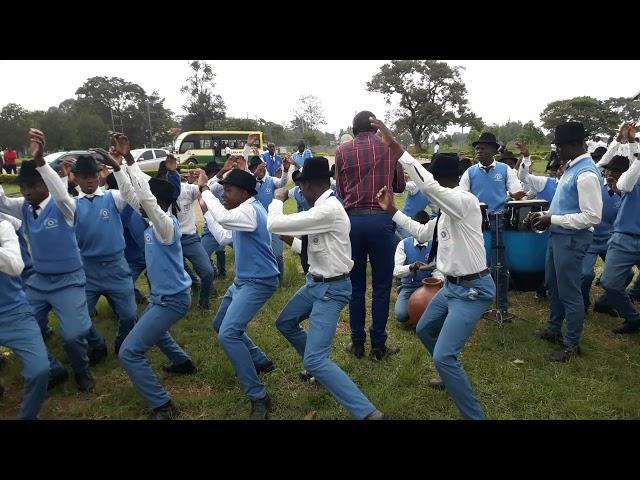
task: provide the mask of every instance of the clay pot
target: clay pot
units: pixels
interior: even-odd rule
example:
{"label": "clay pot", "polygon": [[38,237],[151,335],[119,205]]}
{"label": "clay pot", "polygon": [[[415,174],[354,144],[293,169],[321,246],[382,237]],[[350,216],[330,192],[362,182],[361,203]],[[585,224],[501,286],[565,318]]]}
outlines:
{"label": "clay pot", "polygon": [[407,326],[414,329],[432,299],[443,286],[442,280],[430,277],[424,279],[422,282],[423,285],[414,292],[410,297],[408,303],[409,320],[407,322]]}

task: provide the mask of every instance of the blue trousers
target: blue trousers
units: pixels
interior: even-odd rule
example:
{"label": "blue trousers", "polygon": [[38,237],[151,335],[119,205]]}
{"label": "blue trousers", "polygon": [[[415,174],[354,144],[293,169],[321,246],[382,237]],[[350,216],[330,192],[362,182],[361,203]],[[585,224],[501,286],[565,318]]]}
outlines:
{"label": "blue trousers", "polygon": [[408,302],[410,297],[421,285],[412,286],[414,285],[400,285],[398,288],[398,292],[396,301],[395,306],[395,316],[397,321],[403,323],[409,320],[408,306]]}
{"label": "blue trousers", "polygon": [[119,359],[135,387],[151,409],[159,407],[167,403],[170,399],[169,395],[160,383],[145,353],[156,344],[173,364],[179,364],[188,361],[189,357],[170,335],[169,330],[174,324],[185,316],[191,305],[191,293],[188,289],[178,294],[159,297],[150,295],[150,303],[121,346],[119,353]]}
{"label": "blue trousers", "polygon": [[271,233],[271,243],[272,249],[276,258],[277,263],[279,272],[279,280],[281,284],[284,276],[284,243],[277,234]]}
{"label": "blue trousers", "polygon": [[[87,342],[86,338],[91,327],[91,321],[88,310],[84,285],[65,282],[64,277],[79,277],[79,273],[75,272],[70,274],[54,275],[44,275],[36,272],[29,280],[30,284],[24,289],[28,300],[33,310],[35,318],[42,332],[48,327],[48,315],[52,308],[58,317],[64,348],[71,362],[71,367],[76,374],[84,373],[88,369]],[[61,285],[67,284],[63,288],[47,291],[36,289],[30,286],[34,283],[38,284],[55,282],[59,278]],[[61,363],[48,351],[52,378],[65,370]],[[81,277],[85,278],[83,271]]]}
{"label": "blue trousers", "polygon": [[616,309],[626,322],[635,325],[640,325],[640,314],[633,304],[626,290],[626,281],[628,280],[629,270],[640,262],[640,237],[621,233],[613,233],[609,242],[609,246],[603,273],[601,277],[601,284],[608,296],[609,300],[611,306]]}
{"label": "blue trousers", "polygon": [[[139,289],[135,285],[137,281],[140,276],[146,269],[146,263],[145,256],[143,255],[137,258],[127,260],[130,269],[136,297],[141,297],[143,296]],[[148,275],[145,274],[146,279],[149,286],[149,291],[151,288],[149,280]]]}
{"label": "blue trousers", "polygon": [[[302,357],[305,369],[312,375],[357,419],[363,419],[376,410],[373,405],[341,368],[330,359],[331,350],[341,310],[347,305],[351,295],[351,283],[349,279],[325,283],[316,283],[308,273],[306,283],[284,307],[276,322],[276,326]],[[309,317],[309,331],[305,332],[300,323]]]}
{"label": "blue trousers", "polygon": [[[492,233],[492,239],[491,252],[488,252],[491,261],[490,266],[491,270],[491,274],[498,288],[499,299],[499,303],[498,307],[502,310],[508,310],[508,304],[509,274],[506,258],[505,244],[503,239],[504,227],[504,215],[499,215],[496,220],[496,214],[489,213],[489,217]],[[499,262],[501,266],[499,277],[497,267]]]}
{"label": "blue trousers", "polygon": [[12,349],[21,361],[23,366],[22,374],[24,379],[23,398],[18,418],[28,420],[35,420],[46,397],[50,368],[45,345],[38,325],[33,315],[32,309],[29,305],[25,304],[13,310],[0,315],[0,345]]}
{"label": "blue trousers", "polygon": [[213,268],[211,264],[210,258],[205,251],[200,240],[200,237],[196,234],[182,234],[181,241],[184,258],[190,261],[201,281],[200,296],[199,303],[208,303],[211,292],[214,274]]}
{"label": "blue trousers", "polygon": [[218,335],[218,341],[233,365],[241,386],[246,395],[253,400],[263,399],[266,395],[266,388],[259,379],[255,367],[268,363],[268,359],[264,352],[256,346],[246,333],[247,325],[278,288],[278,277],[263,279],[235,279],[226,292],[213,321],[213,327]]}
{"label": "blue trousers", "polygon": [[211,233],[206,233],[201,236],[201,242],[203,247],[209,258],[214,252],[216,253],[217,267],[219,274],[222,276],[226,275],[226,255],[225,246],[221,247],[217,241]]}
{"label": "blue trousers", "polygon": [[365,306],[366,278],[367,264],[370,260],[372,275],[372,324],[370,330],[371,344],[375,347],[385,345],[387,338],[386,326],[389,312],[390,296],[393,278],[395,247],[397,243],[394,223],[389,215],[383,213],[370,215],[350,215],[351,228],[350,236],[354,266],[351,271],[352,295],[349,307],[351,335],[353,343],[364,343],[366,339],[365,326],[366,311]]}
{"label": "blue trousers", "polygon": [[[585,309],[591,304],[590,299],[590,292],[593,281],[595,278],[595,265],[599,256],[606,263],[607,246],[605,244],[604,249],[595,249],[592,245],[588,250],[584,257],[582,267],[582,283],[581,287]],[[600,295],[595,303],[604,306],[611,306],[611,302],[610,297],[606,290]],[[633,279],[633,270],[631,269],[628,274],[625,286],[629,284]]]}
{"label": "blue trousers", "polygon": [[[98,300],[101,295],[105,296],[114,310],[118,319],[118,330],[115,340],[115,350],[119,349],[122,343],[135,324],[137,317],[137,309],[135,297],[134,284],[129,266],[124,257],[111,261],[102,262],[82,257],[87,280],[86,289],[87,306],[90,312],[94,312]],[[106,346],[104,337],[98,331],[93,323],[87,340],[90,347],[97,348]]]}
{"label": "blue trousers", "polygon": [[495,297],[495,283],[489,274],[481,278],[456,285],[447,281],[444,286],[434,297],[417,324],[416,333],[431,355],[436,368],[455,404],[465,419],[481,420],[486,417],[458,357],[483,314],[490,306]]}
{"label": "blue trousers", "polygon": [[575,346],[579,345],[583,328],[585,313],[582,291],[582,268],[584,257],[592,239],[593,233],[587,230],[581,230],[574,234],[558,234],[551,232],[548,245],[545,269],[545,277],[550,296],[550,313],[548,325],[548,330],[555,335],[562,335],[562,322],[566,319],[566,334],[564,338],[564,344],[568,346]]}

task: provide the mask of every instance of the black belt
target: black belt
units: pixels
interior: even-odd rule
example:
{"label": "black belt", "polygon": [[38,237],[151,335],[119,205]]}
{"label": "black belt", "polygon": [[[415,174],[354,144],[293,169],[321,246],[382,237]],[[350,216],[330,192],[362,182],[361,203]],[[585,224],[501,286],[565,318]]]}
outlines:
{"label": "black belt", "polygon": [[491,270],[487,269],[477,273],[464,276],[460,277],[446,276],[447,280],[448,281],[455,284],[458,284],[463,281],[468,281],[478,279],[483,277],[489,274]]}
{"label": "black belt", "polygon": [[321,283],[332,282],[341,280],[349,278],[349,273],[347,273],[342,275],[329,278],[325,278],[320,276],[311,275],[311,276],[315,282]]}
{"label": "black belt", "polygon": [[379,209],[363,208],[351,208],[346,210],[347,214],[350,215],[368,215],[383,214],[388,213],[384,210]]}

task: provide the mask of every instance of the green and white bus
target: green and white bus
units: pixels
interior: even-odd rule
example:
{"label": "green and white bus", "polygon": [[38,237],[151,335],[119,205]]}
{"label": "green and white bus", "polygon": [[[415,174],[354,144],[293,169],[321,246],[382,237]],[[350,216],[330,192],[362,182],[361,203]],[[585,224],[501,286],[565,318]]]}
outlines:
{"label": "green and white bus", "polygon": [[232,154],[241,154],[250,136],[253,136],[255,145],[261,153],[264,145],[262,131],[188,131],[180,134],[176,139],[174,145],[174,154],[181,165],[187,165],[204,164],[214,159],[217,161],[226,158],[225,151]]}

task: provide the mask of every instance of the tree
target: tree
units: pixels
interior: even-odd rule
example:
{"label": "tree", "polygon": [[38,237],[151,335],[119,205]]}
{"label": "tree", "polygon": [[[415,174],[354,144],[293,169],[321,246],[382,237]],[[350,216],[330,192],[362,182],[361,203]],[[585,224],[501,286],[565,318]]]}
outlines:
{"label": "tree", "polygon": [[28,147],[28,131],[30,119],[29,112],[20,105],[13,103],[9,103],[3,107],[0,113],[0,146],[7,147],[11,147],[19,151],[25,151]]}
{"label": "tree", "polygon": [[303,135],[306,130],[314,130],[321,126],[326,124],[323,110],[319,99],[313,95],[304,95],[299,98],[296,106],[291,111],[293,118],[291,121],[291,128],[298,131]]}
{"label": "tree", "polygon": [[397,98],[400,106],[396,111],[394,123],[397,131],[409,131],[417,150],[421,152],[421,144],[434,133],[444,131],[450,124],[470,123],[470,114],[467,110],[466,88],[460,77],[460,67],[451,67],[446,63],[433,60],[394,60],[387,64],[383,65],[367,84],[367,91],[383,93],[388,106]]}
{"label": "tree", "polygon": [[618,97],[616,98],[612,97],[604,101],[607,108],[618,115],[618,125],[619,125],[626,121],[637,121],[640,117],[640,101],[634,100],[636,101],[623,97]]}
{"label": "tree", "polygon": [[520,132],[517,136],[517,140],[524,142],[527,145],[540,145],[545,143],[545,135],[540,128],[536,127],[532,120],[523,125]]}
{"label": "tree", "polygon": [[618,114],[610,109],[606,103],[591,97],[586,96],[582,97],[576,97],[571,99],[555,101],[548,104],[541,114],[540,118],[545,129],[553,131],[557,125],[570,121],[578,121],[583,123],[587,132],[594,133],[605,133],[609,135],[613,135],[617,129],[620,123]]}
{"label": "tree", "polygon": [[186,93],[188,97],[187,101],[183,107],[187,114],[182,120],[182,125],[185,130],[194,129],[204,130],[208,122],[225,118],[226,110],[226,106],[221,96],[214,93],[215,82],[214,81],[215,74],[211,66],[207,62],[195,60],[189,63],[192,73],[186,80],[186,84],[181,87],[181,93]]}

